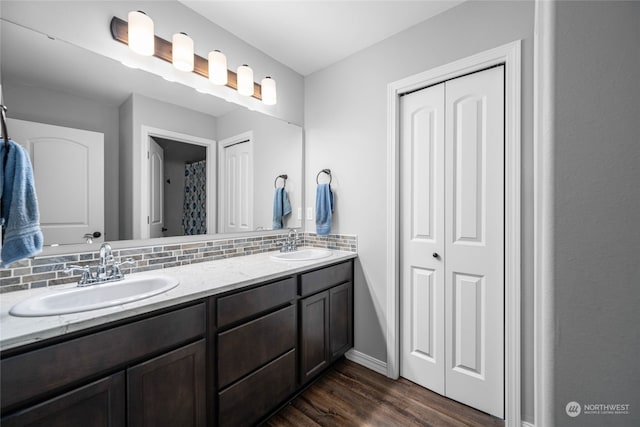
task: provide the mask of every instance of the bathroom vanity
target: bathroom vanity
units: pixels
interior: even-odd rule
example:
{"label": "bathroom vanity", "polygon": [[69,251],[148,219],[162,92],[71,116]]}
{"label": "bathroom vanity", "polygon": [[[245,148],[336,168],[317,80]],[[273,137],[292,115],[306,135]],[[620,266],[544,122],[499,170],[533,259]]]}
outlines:
{"label": "bathroom vanity", "polygon": [[[206,264],[163,270],[181,281],[181,285],[164,295],[110,309],[94,311],[94,317],[88,314],[51,317],[48,327],[37,331],[44,318],[9,318],[3,306],[3,327],[14,325],[30,332],[4,339],[0,363],[2,426],[31,425],[61,426],[88,425],[244,426],[257,424],[279,409],[351,347],[353,338],[353,253],[336,252],[330,257],[316,262],[282,263],[271,261],[263,254],[213,262],[220,271],[226,269],[228,277],[211,287],[206,286]],[[51,322],[59,324],[52,329]]]}

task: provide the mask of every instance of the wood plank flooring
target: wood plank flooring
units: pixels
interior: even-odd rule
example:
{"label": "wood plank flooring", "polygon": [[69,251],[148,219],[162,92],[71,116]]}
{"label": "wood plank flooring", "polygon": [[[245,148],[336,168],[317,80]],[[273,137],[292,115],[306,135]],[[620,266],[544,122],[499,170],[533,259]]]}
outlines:
{"label": "wood plank flooring", "polygon": [[450,400],[417,385],[403,378],[395,381],[345,359],[336,363],[333,368],[287,406],[263,424],[270,427],[367,426],[376,427],[381,426],[398,427],[421,426],[446,427],[481,427],[487,426],[504,427],[504,421],[464,405]]}

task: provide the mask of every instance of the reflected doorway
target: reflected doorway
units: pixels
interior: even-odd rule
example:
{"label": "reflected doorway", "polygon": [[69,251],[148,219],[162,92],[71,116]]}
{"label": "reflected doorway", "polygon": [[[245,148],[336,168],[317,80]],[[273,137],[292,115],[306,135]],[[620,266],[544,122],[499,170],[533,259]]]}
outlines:
{"label": "reflected doorway", "polygon": [[142,215],[140,225],[142,239],[216,233],[217,213],[216,209],[217,193],[216,166],[217,162],[216,141],[166,130],[142,126],[142,142],[143,155],[146,160],[141,163],[141,196],[139,204]]}
{"label": "reflected doorway", "polygon": [[150,182],[151,188],[150,197],[150,238],[203,234],[207,234],[207,152],[206,147],[159,137],[151,137],[150,146]]}

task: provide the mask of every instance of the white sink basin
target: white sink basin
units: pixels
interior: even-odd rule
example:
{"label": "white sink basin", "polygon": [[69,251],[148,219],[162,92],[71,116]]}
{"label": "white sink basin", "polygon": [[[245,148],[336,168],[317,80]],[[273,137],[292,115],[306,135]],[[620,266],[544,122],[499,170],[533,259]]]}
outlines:
{"label": "white sink basin", "polygon": [[25,317],[47,316],[65,314],[93,310],[127,303],[151,297],[167,291],[177,286],[179,282],[175,279],[165,276],[143,276],[139,277],[127,278],[121,281],[60,290],[56,290],[29,298],[13,306],[10,311],[10,315]]}
{"label": "white sink basin", "polygon": [[331,256],[332,252],[328,250],[322,249],[303,249],[297,251],[272,254],[271,258],[275,260],[286,261],[305,261],[325,258]]}

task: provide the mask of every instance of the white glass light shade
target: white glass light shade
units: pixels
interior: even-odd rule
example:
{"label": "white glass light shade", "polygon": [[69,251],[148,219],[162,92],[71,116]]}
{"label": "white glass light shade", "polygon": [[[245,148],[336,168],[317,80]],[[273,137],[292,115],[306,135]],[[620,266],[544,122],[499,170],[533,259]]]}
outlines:
{"label": "white glass light shade", "polygon": [[227,61],[226,56],[221,52],[217,50],[208,53],[208,65],[209,79],[213,84],[220,85],[226,85],[228,81]]}
{"label": "white glass light shade", "polygon": [[172,55],[173,53],[172,61],[175,68],[181,71],[190,72],[194,70],[194,42],[189,36],[184,33],[177,33],[173,35],[172,42]]}
{"label": "white glass light shade", "polygon": [[128,15],[128,43],[129,47],[132,51],[142,55],[149,56],[153,55],[155,51],[154,25],[152,19],[142,12],[140,11],[131,11]]}
{"label": "white glass light shade", "polygon": [[265,77],[261,82],[262,98],[262,102],[266,105],[275,105],[277,101],[276,90],[276,84],[275,80],[270,77]]}
{"label": "white glass light shade", "polygon": [[254,92],[253,70],[247,65],[245,64],[237,68],[237,89],[240,94],[246,96],[252,96]]}

